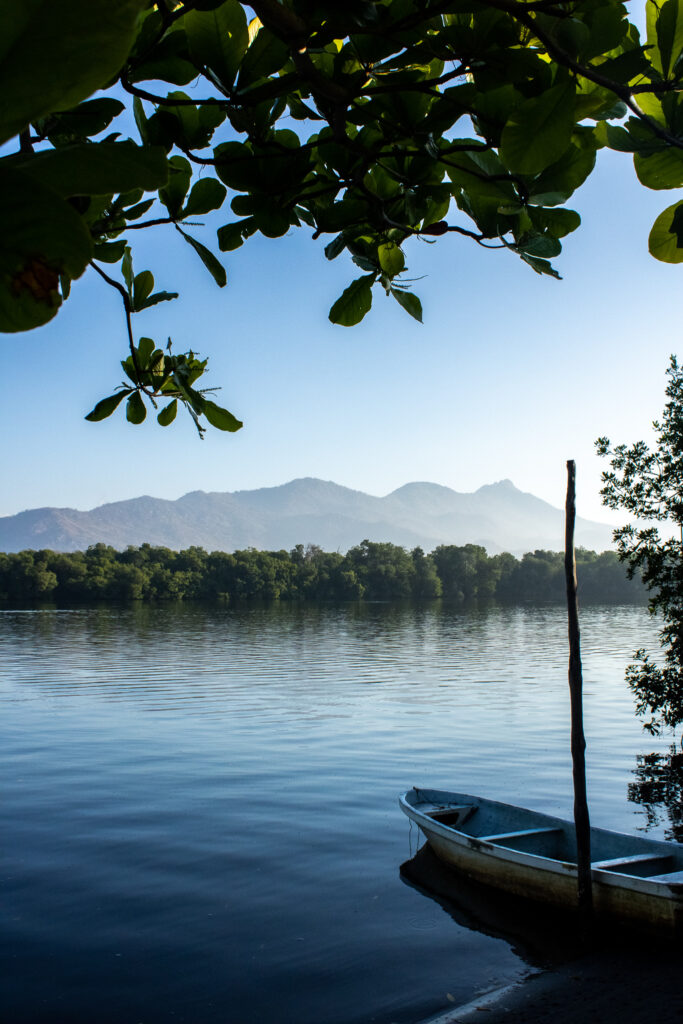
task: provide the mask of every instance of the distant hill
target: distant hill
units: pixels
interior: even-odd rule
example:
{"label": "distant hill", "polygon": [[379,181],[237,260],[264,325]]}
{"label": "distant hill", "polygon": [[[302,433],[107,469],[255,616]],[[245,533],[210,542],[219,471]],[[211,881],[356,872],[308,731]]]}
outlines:
{"label": "distant hill", "polygon": [[[389,542],[411,548],[418,545],[429,551],[439,544],[481,544],[491,554],[507,550],[517,555],[534,549],[562,550],[564,542],[564,512],[529,493],[521,492],[508,480],[484,486],[472,493],[461,493],[433,483],[410,483],[382,498],[314,478],[301,478],[276,487],[226,493],[194,491],[174,501],[145,497],[107,504],[86,512],[68,508],[33,509],[0,519],[0,552],[45,548],[61,551],[81,550],[99,541],[119,549],[148,542],[178,550],[194,545],[210,550],[230,551],[251,547],[266,550],[290,549],[298,543],[314,543],[326,550],[347,550],[364,539]],[[611,547],[611,527],[578,518],[576,532],[578,545],[598,551]]]}

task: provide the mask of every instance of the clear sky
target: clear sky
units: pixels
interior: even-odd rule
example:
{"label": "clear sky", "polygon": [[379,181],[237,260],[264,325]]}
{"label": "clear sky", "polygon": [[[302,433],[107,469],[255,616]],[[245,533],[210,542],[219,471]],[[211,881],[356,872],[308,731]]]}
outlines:
{"label": "clear sky", "polygon": [[[343,255],[330,264],[306,228],[277,241],[254,237],[239,251],[224,255],[229,285],[219,291],[183,239],[165,228],[133,233],[136,270],[153,269],[157,288],[181,291],[181,298],[134,317],[137,336],[148,334],[163,344],[169,334],[180,352],[191,346],[210,358],[211,382],[224,385],[218,399],[246,423],[234,436],[210,429],[202,442],[185,413],[164,430],[152,418],[138,427],[126,423],[123,410],[98,425],[85,422],[83,416],[121,381],[120,359],[126,355],[125,326],[118,298],[92,273],[75,283],[70,300],[51,324],[31,333],[4,337],[0,515],[45,505],[84,508],[143,494],[174,499],[191,490],[228,491],[276,485],[301,476],[315,476],[380,496],[409,481],[432,481],[466,492],[503,478],[559,507],[564,503],[566,458],[577,460],[579,515],[617,524],[623,518],[602,508],[598,492],[602,463],[594,456],[593,441],[603,433],[616,442],[648,438],[650,422],[662,412],[668,355],[679,350],[681,268],[659,264],[647,253],[647,237],[655,216],[678,197],[670,192],[650,192],[638,184],[628,155],[601,152],[595,174],[568,204],[581,211],[583,223],[555,262],[564,280],[539,277],[510,253],[486,251],[452,235],[431,245],[414,240],[407,248],[410,276],[426,275],[414,286],[423,299],[425,322],[422,327],[380,293],[363,325],[351,329],[332,326],[326,318],[330,304],[359,270]],[[212,240],[209,224],[201,237]]]}

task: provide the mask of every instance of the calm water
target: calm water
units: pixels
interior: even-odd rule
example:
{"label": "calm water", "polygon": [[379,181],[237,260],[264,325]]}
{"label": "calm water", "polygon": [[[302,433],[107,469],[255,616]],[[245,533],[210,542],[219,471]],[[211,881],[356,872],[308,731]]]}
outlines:
{"label": "calm water", "polygon": [[[397,795],[414,784],[473,792],[571,817],[565,618],[561,609],[510,609],[473,612],[374,606],[337,609],[284,608],[223,611],[181,608],[0,613],[2,827],[2,933],[1,1018],[8,1024],[160,1024],[174,1021],[192,1024],[336,1024],[412,1022],[523,974],[528,968],[506,942],[460,926],[438,904],[402,882],[398,867],[416,851],[418,838],[396,806]],[[626,798],[638,754],[667,748],[644,734],[623,681],[623,668],[637,645],[656,647],[656,626],[640,608],[593,608],[581,613],[592,822],[630,832],[646,825],[643,810]]]}

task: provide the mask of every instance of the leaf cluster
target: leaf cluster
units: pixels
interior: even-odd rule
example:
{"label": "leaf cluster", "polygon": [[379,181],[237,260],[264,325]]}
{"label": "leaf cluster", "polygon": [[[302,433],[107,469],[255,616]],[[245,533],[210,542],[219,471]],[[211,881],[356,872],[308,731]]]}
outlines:
{"label": "leaf cluster", "polygon": [[143,337],[121,364],[128,381],[121,384],[114,393],[98,402],[85,419],[95,422],[105,419],[113,413],[126,398],[126,419],[131,423],[140,425],[147,417],[146,397],[156,410],[159,402],[169,402],[157,413],[157,422],[164,427],[170,425],[176,418],[179,401],[186,407],[201,437],[205,429],[200,420],[201,415],[213,426],[224,431],[235,432],[243,425],[227,410],[218,405],[206,395],[213,389],[197,389],[194,385],[206,370],[207,360],[199,360],[193,352],[174,355],[170,338],[165,351],[156,347],[152,339]]}
{"label": "leaf cluster", "polygon": [[[360,270],[331,308],[332,323],[351,327],[367,315],[378,288],[420,323],[423,309],[407,278],[407,254],[412,238],[435,244],[447,234],[515,256],[540,274],[559,277],[552,263],[581,219],[566,204],[594,169],[597,152],[604,146],[630,154],[642,185],[663,191],[683,185],[683,0],[647,1],[647,35],[643,42],[620,0],[387,0],[335,3],[330,0],[253,0],[163,0],[71,0],[66,10],[48,0],[27,0],[0,9],[0,32],[5,44],[0,62],[0,142],[17,141],[17,152],[0,160],[0,207],[4,228],[0,249],[0,331],[24,331],[50,321],[88,266],[118,268],[102,277],[121,291],[132,355],[131,315],[176,295],[173,290],[154,292],[152,271],[139,272],[131,290],[125,265],[132,232],[167,225],[192,248],[218,286],[227,284],[226,268],[212,247],[196,236],[194,217],[216,220],[218,251],[232,254],[256,233],[274,239],[302,227],[325,242],[328,260],[345,253]],[[649,249],[660,261],[683,262],[683,203],[677,202],[656,218]]]}

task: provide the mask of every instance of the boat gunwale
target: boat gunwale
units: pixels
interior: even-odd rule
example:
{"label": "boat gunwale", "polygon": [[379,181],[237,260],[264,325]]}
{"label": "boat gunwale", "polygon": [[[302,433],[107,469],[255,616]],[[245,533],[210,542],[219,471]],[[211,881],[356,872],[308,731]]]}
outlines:
{"label": "boat gunwale", "polygon": [[[522,851],[462,832],[458,828],[441,823],[407,799],[410,794],[422,794],[445,798],[441,800],[422,800],[424,804],[443,804],[443,810],[447,812],[449,804],[454,807],[473,802],[478,809],[482,804],[494,808],[498,807],[530,814],[537,820],[562,826],[563,830],[573,826],[571,821],[513,805],[464,794],[451,793],[415,787],[399,797],[399,804],[406,815],[418,825],[429,839],[429,831],[458,846],[472,850],[498,861],[503,861],[565,877],[577,875],[577,864],[526,851]],[[639,891],[643,894],[667,899],[678,898],[683,894],[683,882],[668,881],[598,868],[591,868],[594,882],[614,888]],[[592,827],[591,832],[596,836],[617,836],[636,840],[661,851],[674,847],[683,856],[683,844],[631,836],[611,830]]]}

